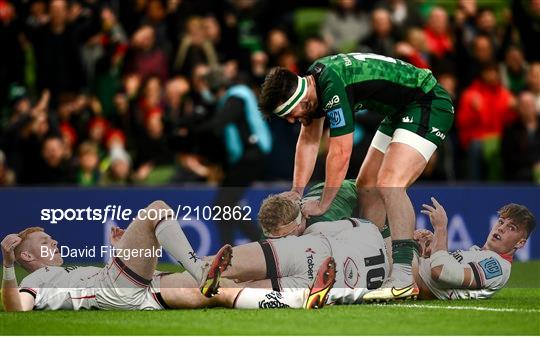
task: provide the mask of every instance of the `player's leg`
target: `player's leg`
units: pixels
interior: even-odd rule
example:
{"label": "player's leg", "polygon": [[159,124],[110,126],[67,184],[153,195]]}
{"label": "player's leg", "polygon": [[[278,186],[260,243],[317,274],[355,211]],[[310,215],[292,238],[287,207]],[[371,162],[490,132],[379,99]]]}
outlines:
{"label": "player's leg", "polygon": [[[161,246],[180,263],[184,266],[189,273],[201,284],[208,273],[207,263],[197,256],[182,230],[178,221],[174,220],[172,210],[164,201],[153,201],[141,214],[157,214],[161,215],[157,219],[153,219],[154,217],[137,218],[130,224],[117,245],[118,249],[153,249],[154,251]],[[148,257],[130,256],[130,258],[122,258],[123,264],[132,271],[143,278],[149,280],[152,278],[157,262],[157,256]]]}
{"label": "player's leg", "polygon": [[[385,225],[386,219],[386,214],[383,202],[378,190],[376,187],[378,173],[384,157],[384,153],[379,148],[372,145],[369,148],[364,161],[360,169],[356,182],[358,192],[360,217],[368,219],[381,228]],[[389,137],[382,134],[377,134],[374,139],[379,137],[384,138]],[[388,138],[388,144],[390,141]]]}
{"label": "player's leg", "polygon": [[262,280],[267,278],[267,263],[265,254],[263,250],[263,243],[255,242],[233,247],[231,265],[222,275],[225,278],[233,279],[242,282],[253,280]]}
{"label": "player's leg", "polygon": [[415,212],[406,190],[420,175],[423,171],[427,163],[424,157],[414,148],[406,144],[394,142],[390,144],[386,154],[378,176],[378,181],[377,185],[380,191],[387,214],[388,220],[392,235],[393,265],[392,276],[398,280],[404,285],[412,284],[412,277],[411,266],[414,248],[413,234],[415,227]]}
{"label": "player's leg", "polygon": [[[391,231],[393,251],[393,265],[391,276],[380,291],[375,291],[366,295],[364,300],[381,299],[393,299],[403,297],[415,297],[417,292],[412,273],[412,264],[415,244],[413,238],[413,234],[415,226],[415,212],[406,190],[422,173],[429,159],[445,137],[453,122],[453,110],[451,101],[444,89],[437,86],[420,100],[408,106],[405,110],[401,120],[396,122],[396,130],[389,145],[377,177],[377,186],[382,197]],[[393,292],[399,287],[401,291]]]}
{"label": "player's leg", "polygon": [[163,301],[167,308],[176,309],[191,309],[220,306],[232,308],[235,300],[242,287],[236,285],[232,280],[221,280],[221,287],[218,294],[210,298],[203,296],[199,290],[199,285],[190,274],[185,273],[176,273],[162,276],[160,280],[160,293]]}
{"label": "player's leg", "polygon": [[[241,309],[274,308],[295,308],[316,309],[321,308],[326,304],[328,297],[330,291],[335,282],[336,270],[336,265],[333,257],[328,257],[323,262],[318,269],[315,279],[309,288],[292,288],[281,291],[276,291],[269,288],[271,284],[271,280],[263,280],[263,283],[258,282],[259,287],[266,285],[266,288],[253,287],[254,283],[248,283],[246,288],[239,292],[234,302],[234,307]],[[290,282],[283,280],[285,284]]]}
{"label": "player's leg", "polygon": [[392,122],[386,117],[382,122],[372,141],[365,158],[356,181],[359,197],[360,217],[368,219],[376,225],[383,235],[386,245],[387,254],[390,267],[392,266],[392,247],[389,228],[387,224],[387,218],[385,206],[377,187],[377,177],[386,152],[391,141],[391,137],[395,130]]}

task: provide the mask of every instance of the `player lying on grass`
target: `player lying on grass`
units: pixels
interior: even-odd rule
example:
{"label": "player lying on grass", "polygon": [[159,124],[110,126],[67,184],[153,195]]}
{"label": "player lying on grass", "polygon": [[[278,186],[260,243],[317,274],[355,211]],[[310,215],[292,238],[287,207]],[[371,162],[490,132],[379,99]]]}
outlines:
{"label": "player lying on grass", "polygon": [[421,247],[417,270],[414,274],[415,280],[420,288],[420,299],[478,299],[489,298],[505,286],[510,277],[512,259],[515,252],[526,244],[528,238],[536,225],[534,215],[524,206],[516,204],[508,204],[499,209],[497,223],[493,226],[482,248],[474,246],[467,250],[460,250],[453,252],[448,252],[447,218],[446,213],[442,205],[432,198],[433,205],[424,204],[421,212],[428,215],[435,233],[425,230],[415,231],[415,238]]}
{"label": "player lying on grass", "polygon": [[[299,302],[295,297],[295,291],[289,292],[290,289],[306,288],[313,282],[319,265],[330,256],[335,259],[336,279],[334,288],[329,291],[329,301],[343,301],[352,303],[360,300],[368,290],[378,288],[389,273],[389,266],[385,243],[377,227],[369,221],[353,218],[329,222],[319,222],[308,227],[300,237],[296,231],[305,225],[305,220],[297,217],[300,207],[297,203],[295,207],[282,209],[282,217],[293,218],[294,223],[286,237],[259,241],[233,247],[232,265],[223,273],[223,277],[236,280],[251,288],[268,288],[278,291],[283,290],[287,297],[280,300],[282,304],[292,307]],[[248,302],[250,297],[246,295],[242,300]],[[250,289],[242,292],[248,294]]]}
{"label": "player lying on grass", "polygon": [[[324,190],[324,183],[320,183],[311,187],[306,194],[302,197],[297,193],[290,191],[281,193],[267,197],[262,203],[258,215],[258,221],[264,234],[268,238],[279,238],[291,235],[299,236],[310,226],[319,222],[328,222],[357,217],[358,194],[354,180],[345,180],[341,186],[327,211],[321,215],[306,218],[301,211],[301,207],[304,202],[311,200],[317,200],[321,197]],[[389,261],[390,269],[392,264],[391,252],[392,244],[388,224],[379,229],[386,245],[387,256]],[[340,224],[344,224],[346,229],[350,228],[349,224],[347,222],[332,224],[332,231],[341,231]]]}
{"label": "player lying on grass", "polygon": [[[38,227],[28,228],[20,233],[7,235],[1,243],[3,258],[2,300],[6,311],[53,310],[66,309],[70,310],[89,309],[142,310],[156,310],[170,308],[194,308],[217,306],[247,308],[272,307],[273,297],[280,298],[281,294],[263,289],[256,289],[246,292],[252,301],[235,306],[235,301],[242,299],[242,289],[231,282],[225,283],[231,286],[223,288],[220,294],[211,298],[205,298],[216,294],[221,274],[230,263],[232,248],[228,245],[224,246],[210,263],[196,256],[177,221],[168,219],[156,220],[135,219],[125,231],[115,228],[111,234],[111,244],[117,249],[148,249],[153,252],[161,246],[189,271],[182,273],[161,273],[156,271],[157,254],[146,256],[114,257],[104,268],[94,267],[62,267],[63,260],[57,248],[57,242]],[[328,289],[334,281],[333,259],[325,258],[311,289],[314,295],[306,288],[298,290],[295,298],[297,307],[321,307],[324,303],[324,296],[318,295],[319,288]],[[16,261],[29,273],[18,288],[14,268]],[[145,210],[171,210],[164,202],[154,201]],[[43,254],[43,247],[52,254]]]}
{"label": "player lying on grass", "polygon": [[[443,207],[433,198],[433,206],[425,205],[422,212],[428,215],[435,229],[435,240],[432,232],[425,230],[415,230],[415,238],[420,248],[420,261],[414,269],[415,280],[418,284],[421,298],[425,299],[484,298],[491,296],[505,285],[509,278],[511,258],[516,250],[524,246],[528,237],[535,226],[535,218],[526,207],[514,204],[506,205],[500,209],[498,223],[491,231],[482,249],[475,246],[465,252],[448,253],[447,244],[447,218]],[[286,193],[265,199],[258,218],[265,229],[272,232],[275,238],[281,235],[302,235],[306,222],[300,218],[290,221],[295,215],[299,206],[294,194]],[[332,222],[322,222],[312,225],[306,232],[313,232],[322,230],[337,232],[350,229],[353,225],[348,221],[336,221]],[[330,299],[345,304],[359,303],[358,299],[350,302],[351,297],[340,300],[338,296],[339,281],[330,293]],[[264,216],[277,206],[281,207],[281,217],[275,216],[270,219]],[[434,258],[430,260],[430,254],[437,247]],[[347,268],[341,268],[337,259],[337,271]]]}

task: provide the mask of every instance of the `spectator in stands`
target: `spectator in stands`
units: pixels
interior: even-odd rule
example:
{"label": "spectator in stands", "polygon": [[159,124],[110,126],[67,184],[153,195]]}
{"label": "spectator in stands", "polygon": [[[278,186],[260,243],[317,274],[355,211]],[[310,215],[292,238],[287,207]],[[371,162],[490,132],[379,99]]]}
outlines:
{"label": "spectator in stands", "polygon": [[317,36],[311,36],[313,37],[308,37],[304,43],[304,50],[303,57],[299,63],[299,68],[301,73],[305,73],[311,64],[316,60],[322,57],[326,56],[330,54],[330,49],[325,40]]}
{"label": "spectator in stands", "polygon": [[273,28],[268,32],[266,42],[266,51],[268,55],[269,61],[269,67],[274,67],[278,65],[279,60],[280,56],[286,51],[291,49],[291,44],[288,36],[285,30],[281,28]]}
{"label": "spectator in stands", "polygon": [[173,66],[174,72],[187,76],[192,76],[192,69],[198,64],[206,64],[210,66],[217,66],[219,62],[218,56],[213,44],[208,35],[205,29],[205,23],[202,17],[194,16],[189,19],[186,23],[185,34],[181,40],[175,58]]}
{"label": "spectator in stands", "polygon": [[163,120],[163,111],[159,108],[154,108],[146,113],[145,119],[144,130],[140,133],[136,139],[137,145],[137,155],[135,165],[136,173],[135,171],[136,180],[145,181],[156,167],[169,166],[173,164],[173,155],[170,151],[168,137],[165,132],[165,128]]}
{"label": "spectator in stands", "polygon": [[0,4],[0,39],[3,50],[8,52],[0,53],[0,109],[6,102],[6,95],[10,84],[23,81],[24,67],[24,59],[22,47],[20,42],[21,36],[16,18],[17,14],[13,5],[8,2],[2,1]]}
{"label": "spectator in stands", "polygon": [[98,147],[94,143],[90,142],[82,142],[78,149],[78,167],[77,172],[75,177],[77,185],[82,186],[96,186],[99,182],[100,178],[99,163],[99,158]]}
{"label": "spectator in stands", "polygon": [[[37,83],[39,88],[48,88],[51,92],[54,105],[59,93],[77,91],[83,87],[84,83],[83,69],[79,51],[85,42],[97,29],[97,13],[92,12],[91,17],[81,17],[81,11],[72,10],[67,0],[52,0],[49,5],[49,20],[46,25],[38,26],[33,30],[28,30],[28,36],[34,48],[36,61],[37,75]],[[71,6],[80,6],[74,3]]]}
{"label": "spectator in stands", "polygon": [[417,67],[422,68],[430,68],[429,59],[429,54],[427,53],[425,36],[424,31],[418,28],[410,28],[407,33],[405,41],[401,41],[396,44],[395,51],[396,55],[406,61]]}
{"label": "spectator in stands", "polygon": [[520,40],[523,44],[523,48],[525,57],[528,62],[535,62],[540,61],[540,44],[537,42],[540,41],[540,27],[539,23],[540,13],[540,2],[536,0],[512,0],[512,16],[514,25],[517,27],[520,36]]}
{"label": "spectator in stands", "polygon": [[166,81],[168,74],[168,62],[166,52],[155,45],[155,31],[153,27],[148,25],[144,25],[135,32],[131,40],[131,45],[127,57],[127,73],[136,73],[143,81],[149,77],[156,76],[162,81]]}
{"label": "spectator in stands", "polygon": [[500,140],[504,127],[510,124],[516,117],[514,110],[515,101],[510,91],[501,84],[497,64],[489,63],[482,67],[479,77],[464,91],[459,104],[456,127],[458,131],[461,144],[468,153],[468,169],[469,177],[474,180],[497,180],[501,178],[500,148]]}
{"label": "spectator in stands", "polygon": [[442,7],[433,7],[430,13],[424,30],[426,38],[428,52],[431,54],[434,60],[440,60],[449,58],[454,51],[453,40],[450,32],[447,13]]}
{"label": "spectator in stands", "polygon": [[111,148],[108,160],[110,164],[107,167],[105,172],[100,181],[100,185],[107,186],[120,186],[127,185],[132,183],[131,172],[131,159],[129,155],[125,149],[121,146],[116,145]]}
{"label": "spectator in stands", "polygon": [[409,31],[407,30],[413,27],[419,27],[423,26],[423,21],[415,2],[408,0],[389,0],[384,2],[388,3],[386,7],[389,11],[391,16],[392,23],[395,28],[397,32],[403,33]]}
{"label": "spectator in stands", "polygon": [[360,42],[359,50],[362,52],[369,52],[389,56],[395,56],[395,47],[396,39],[394,35],[390,13],[385,8],[377,8],[372,13],[371,19],[372,23],[372,33],[369,35]]}
{"label": "spectator in stands", "polygon": [[535,96],[535,101],[536,111],[540,113],[540,62],[535,62],[530,65],[527,78],[528,86],[528,90]]}
{"label": "spectator in stands", "polygon": [[479,34],[474,37],[470,46],[467,47],[466,56],[461,59],[458,68],[462,70],[460,73],[459,82],[460,88],[464,88],[470,85],[473,80],[479,76],[480,69],[485,65],[495,61],[494,49],[490,39],[486,35]]}
{"label": "spectator in stands", "polygon": [[501,79],[503,85],[515,94],[517,94],[525,89],[527,85],[527,76],[528,66],[524,59],[523,54],[520,48],[516,46],[511,46],[506,50],[504,61],[500,65]]}
{"label": "spectator in stands", "polygon": [[43,185],[65,185],[73,182],[73,178],[71,169],[70,159],[67,155],[63,139],[60,136],[52,135],[44,139],[41,151],[41,163],[38,170],[35,173],[35,183]]}
{"label": "spectator in stands", "polygon": [[524,181],[540,183],[540,114],[535,106],[534,97],[531,92],[525,91],[519,96],[518,105],[518,109],[519,118],[513,123],[505,128],[502,138],[502,152],[504,172],[505,179],[512,181]]}
{"label": "spectator in stands", "polygon": [[347,52],[354,51],[359,42],[365,39],[371,33],[371,21],[368,14],[362,11],[358,6],[357,0],[337,0],[334,7],[328,13],[325,18],[321,28],[321,34],[328,45],[333,52]]}
{"label": "spectator in stands", "polygon": [[11,186],[15,185],[16,181],[16,177],[14,172],[7,166],[6,159],[4,152],[0,150],[0,186],[4,187],[7,186]]}

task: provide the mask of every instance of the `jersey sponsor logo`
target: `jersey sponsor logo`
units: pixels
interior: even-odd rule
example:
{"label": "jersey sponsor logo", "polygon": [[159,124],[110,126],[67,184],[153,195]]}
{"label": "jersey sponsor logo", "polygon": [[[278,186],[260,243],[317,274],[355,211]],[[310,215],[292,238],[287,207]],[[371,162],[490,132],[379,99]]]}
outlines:
{"label": "jersey sponsor logo", "polygon": [[352,61],[346,56],[348,55],[343,54],[339,54],[342,58],[344,62],[346,67],[350,66],[352,65]]}
{"label": "jersey sponsor logo", "polygon": [[326,111],[330,109],[336,105],[340,103],[340,99],[338,95],[334,95],[331,100],[328,101],[324,108],[325,112]]}
{"label": "jersey sponsor logo", "polygon": [[308,278],[311,280],[315,279],[314,278],[314,264],[313,259],[314,261],[314,256],[315,252],[310,248],[309,248],[305,251],[306,253],[306,259],[308,271],[307,270]]}
{"label": "jersey sponsor logo", "polygon": [[274,308],[287,308],[290,306],[282,302],[283,296],[281,293],[274,291],[264,296],[267,298],[260,301],[259,302],[259,308],[263,309]]}
{"label": "jersey sponsor logo", "polygon": [[352,289],[354,289],[357,284],[359,280],[359,276],[358,268],[354,261],[349,257],[347,257],[346,262],[345,260],[343,271],[344,269],[344,276],[345,276],[344,280],[346,285]]}
{"label": "jersey sponsor logo", "polygon": [[406,116],[402,118],[402,122],[405,123],[413,123],[413,118],[414,117]]}
{"label": "jersey sponsor logo", "polygon": [[345,119],[344,114],[342,108],[337,108],[327,113],[327,116],[329,120],[331,129],[337,128],[345,126]]}
{"label": "jersey sponsor logo", "polygon": [[436,135],[438,137],[442,139],[443,141],[446,137],[444,133],[440,131],[441,130],[435,127],[432,127],[431,133]]}
{"label": "jersey sponsor logo", "polygon": [[463,260],[463,256],[461,254],[461,250],[458,250],[456,251],[451,254],[457,261],[461,263]]}
{"label": "jersey sponsor logo", "polygon": [[502,269],[499,263],[494,257],[490,257],[479,262],[479,264],[484,273],[485,277],[487,280],[492,278],[497,277],[502,275]]}

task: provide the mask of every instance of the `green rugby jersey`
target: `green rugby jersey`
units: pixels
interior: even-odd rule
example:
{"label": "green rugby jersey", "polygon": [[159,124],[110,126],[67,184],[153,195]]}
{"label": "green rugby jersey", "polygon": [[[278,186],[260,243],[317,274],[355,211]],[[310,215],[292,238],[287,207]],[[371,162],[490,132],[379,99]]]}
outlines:
{"label": "green rugby jersey", "polygon": [[311,65],[307,73],[315,78],[319,108],[315,118],[328,117],[331,136],[345,135],[354,131],[354,112],[365,109],[389,116],[399,113],[404,107],[433,89],[437,82],[430,70],[417,68],[408,63],[393,58],[375,54],[356,53],[340,54],[320,58]]}
{"label": "green rugby jersey", "polygon": [[[357,216],[356,212],[358,204],[358,197],[355,180],[344,180],[335,198],[332,202],[328,210],[323,214],[319,216],[310,217],[307,221],[307,226],[317,222],[326,221],[334,221]],[[302,200],[320,199],[322,195],[324,187],[324,183],[320,183],[311,187]]]}

